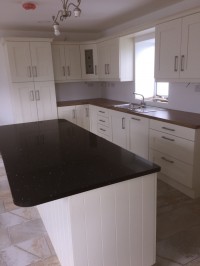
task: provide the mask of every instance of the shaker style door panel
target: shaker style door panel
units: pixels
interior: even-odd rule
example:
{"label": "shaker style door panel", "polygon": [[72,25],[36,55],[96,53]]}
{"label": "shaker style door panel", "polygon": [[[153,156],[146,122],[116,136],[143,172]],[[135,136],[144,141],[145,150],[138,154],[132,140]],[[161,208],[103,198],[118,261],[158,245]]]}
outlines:
{"label": "shaker style door panel", "polygon": [[64,81],[68,78],[66,76],[65,61],[65,50],[63,45],[52,45],[52,49],[53,63],[54,71],[55,81]]}
{"label": "shaker style door panel", "polygon": [[80,53],[80,49],[79,45],[65,45],[65,56],[66,62],[65,69],[67,77],[67,79],[72,80],[77,80],[81,79],[81,68]]}

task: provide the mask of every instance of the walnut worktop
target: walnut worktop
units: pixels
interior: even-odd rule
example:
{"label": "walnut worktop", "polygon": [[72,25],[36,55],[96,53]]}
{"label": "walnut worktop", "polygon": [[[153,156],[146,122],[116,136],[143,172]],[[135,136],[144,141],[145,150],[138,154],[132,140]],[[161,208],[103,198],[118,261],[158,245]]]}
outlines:
{"label": "walnut worktop", "polygon": [[168,109],[163,109],[155,112],[143,113],[139,113],[132,111],[123,109],[116,107],[114,107],[114,105],[124,103],[126,103],[122,101],[110,100],[101,98],[98,98],[94,99],[79,100],[73,101],[63,101],[57,102],[57,106],[59,107],[66,106],[79,105],[86,104],[90,104],[122,112],[132,114],[149,118],[178,125],[190,128],[196,129],[200,128],[200,114],[180,111]]}

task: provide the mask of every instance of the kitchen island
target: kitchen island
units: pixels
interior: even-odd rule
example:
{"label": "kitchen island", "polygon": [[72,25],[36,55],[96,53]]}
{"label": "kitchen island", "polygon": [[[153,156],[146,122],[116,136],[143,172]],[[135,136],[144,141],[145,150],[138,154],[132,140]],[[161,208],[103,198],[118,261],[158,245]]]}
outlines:
{"label": "kitchen island", "polygon": [[155,261],[156,209],[156,174],[161,168],[95,135],[64,120],[52,120],[48,121],[11,125],[0,127],[0,149],[5,166],[14,202],[18,206],[37,206],[62,266],[82,266],[87,265],[96,266],[100,265],[109,266],[128,266],[132,265],[151,266]]}

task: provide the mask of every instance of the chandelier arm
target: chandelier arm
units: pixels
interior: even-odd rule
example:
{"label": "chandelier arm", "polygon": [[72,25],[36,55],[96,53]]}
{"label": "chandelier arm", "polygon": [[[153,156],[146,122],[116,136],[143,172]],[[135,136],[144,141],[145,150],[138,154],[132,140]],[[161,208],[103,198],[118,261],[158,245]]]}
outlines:
{"label": "chandelier arm", "polygon": [[76,8],[78,8],[80,4],[79,2],[77,5],[73,3],[69,3],[68,7],[67,5],[67,11],[71,5],[72,6]]}
{"label": "chandelier arm", "polygon": [[60,19],[61,19],[63,11],[61,10],[59,10],[55,18],[55,16],[52,17],[54,22],[57,22],[57,20],[60,14]]}

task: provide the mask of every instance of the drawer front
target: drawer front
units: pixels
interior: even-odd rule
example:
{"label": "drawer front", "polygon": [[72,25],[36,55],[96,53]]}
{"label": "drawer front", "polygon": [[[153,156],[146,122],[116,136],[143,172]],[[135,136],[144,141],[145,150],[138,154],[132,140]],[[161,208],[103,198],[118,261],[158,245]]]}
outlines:
{"label": "drawer front", "polygon": [[175,159],[168,155],[150,149],[149,155],[149,159],[160,166],[161,168],[161,173],[167,176],[181,184],[182,184],[190,188],[194,187],[193,186],[192,177],[193,168],[191,165],[187,164],[184,163],[176,159]]}
{"label": "drawer front", "polygon": [[109,117],[109,110],[105,108],[97,107],[97,114],[102,116]]}
{"label": "drawer front", "polygon": [[97,132],[100,134],[102,134],[107,136],[111,136],[111,131],[110,127],[107,127],[103,125],[99,124],[97,124]]}
{"label": "drawer front", "polygon": [[154,149],[158,151],[169,155],[181,161],[191,164],[193,164],[194,156],[194,142],[192,141],[181,138],[168,134],[157,131],[150,129],[150,137],[149,142],[150,148]]}
{"label": "drawer front", "polygon": [[97,123],[103,125],[107,126],[108,128],[110,124],[109,122],[109,118],[107,117],[102,116],[98,115],[97,118]]}
{"label": "drawer front", "polygon": [[180,126],[175,125],[168,123],[160,121],[152,120],[151,118],[150,123],[150,128],[156,130],[169,134],[183,138],[190,140],[195,140],[195,129],[188,128]]}

